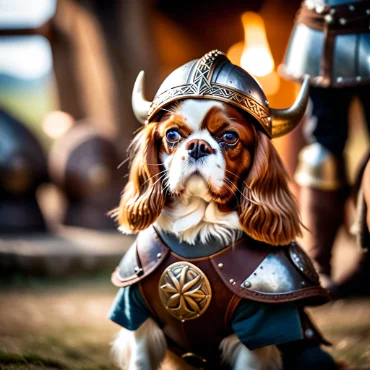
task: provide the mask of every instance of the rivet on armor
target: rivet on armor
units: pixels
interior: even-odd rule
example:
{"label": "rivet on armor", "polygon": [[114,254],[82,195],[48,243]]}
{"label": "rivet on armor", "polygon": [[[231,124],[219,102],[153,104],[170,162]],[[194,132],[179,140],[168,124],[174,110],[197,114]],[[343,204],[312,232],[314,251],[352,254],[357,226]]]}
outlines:
{"label": "rivet on armor", "polygon": [[346,25],[347,21],[345,18],[341,18],[340,17],[339,22],[341,25]]}
{"label": "rivet on armor", "polygon": [[251,283],[248,281],[246,281],[243,283],[244,287],[249,288],[251,287]]}
{"label": "rivet on armor", "polygon": [[159,260],[162,256],[162,254],[160,253],[159,254],[158,252],[157,257]]}
{"label": "rivet on armor", "polygon": [[236,283],[235,280],[232,284],[233,285],[237,284]]}
{"label": "rivet on armor", "polygon": [[307,338],[311,338],[315,335],[314,334],[313,330],[309,328],[310,329],[306,329],[305,334],[305,335]]}
{"label": "rivet on armor", "polygon": [[338,84],[339,83],[343,82],[343,77],[338,77],[337,80]]}
{"label": "rivet on armor", "polygon": [[229,281],[232,285],[234,283],[234,279],[230,279]]}
{"label": "rivet on armor", "polygon": [[356,8],[352,5],[349,5],[348,7],[350,11],[354,11],[355,9]]}
{"label": "rivet on armor", "polygon": [[361,81],[362,79],[362,77],[361,76],[357,76],[356,79],[357,81]]}
{"label": "rivet on armor", "polygon": [[135,267],[135,272],[137,276],[141,276],[143,273],[143,269],[138,267]]}
{"label": "rivet on armor", "polygon": [[220,269],[223,268],[223,263],[219,263],[218,266]]}
{"label": "rivet on armor", "polygon": [[325,16],[325,19],[326,23],[331,24],[334,22],[334,17],[332,15],[328,14]]}

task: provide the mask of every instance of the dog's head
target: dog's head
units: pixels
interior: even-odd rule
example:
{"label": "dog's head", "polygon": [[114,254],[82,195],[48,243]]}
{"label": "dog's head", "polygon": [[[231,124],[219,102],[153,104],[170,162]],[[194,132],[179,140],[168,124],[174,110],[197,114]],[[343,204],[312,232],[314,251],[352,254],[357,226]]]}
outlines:
{"label": "dog's head", "polygon": [[155,222],[165,207],[170,207],[181,199],[198,197],[217,206],[217,211],[226,213],[235,212],[242,230],[255,239],[274,245],[282,245],[287,244],[300,234],[300,222],[296,204],[288,186],[288,177],[279,157],[270,140],[265,129],[253,115],[226,102],[215,99],[187,99],[175,100],[159,108],[151,120],[139,131],[130,148],[131,164],[129,180],[124,190],[116,216],[121,227],[127,231],[135,232],[145,229]]}

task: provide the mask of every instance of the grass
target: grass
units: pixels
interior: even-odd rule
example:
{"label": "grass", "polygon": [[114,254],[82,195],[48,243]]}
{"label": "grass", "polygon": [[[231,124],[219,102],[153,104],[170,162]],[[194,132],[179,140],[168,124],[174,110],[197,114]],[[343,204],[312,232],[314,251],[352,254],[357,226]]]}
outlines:
{"label": "grass", "polygon": [[[93,276],[76,276],[65,279],[46,279],[45,277],[31,278],[19,276],[6,284],[5,288],[0,291],[0,370],[29,370],[52,369],[79,370],[117,370],[110,357],[110,342],[120,328],[108,320],[106,316],[117,290],[110,283],[110,271],[102,271]],[[370,300],[353,300],[349,301],[340,301],[311,310],[312,316],[324,334],[334,345],[328,349],[337,360],[346,362],[351,365],[350,369],[370,369]]]}
{"label": "grass", "polygon": [[38,332],[31,333],[26,330],[17,334],[11,333],[0,340],[1,347],[7,349],[0,352],[0,369],[53,369],[75,370],[80,369],[100,370],[107,369],[111,370],[116,369],[111,361],[109,353],[109,343],[114,334],[114,329],[108,331],[104,330],[100,335],[99,330],[90,328],[85,326],[73,326],[69,325],[64,327],[57,325],[57,328],[49,329],[42,329]]}
{"label": "grass", "polygon": [[25,369],[107,370],[116,369],[110,358],[110,342],[119,328],[106,318],[110,306],[117,290],[110,283],[110,271],[101,271],[91,276],[74,276],[64,279],[37,277],[29,277],[18,275],[1,282],[0,299],[0,370]]}
{"label": "grass", "polygon": [[[48,368],[62,369],[66,369],[65,365],[64,365],[59,362],[46,358],[39,356],[41,355],[31,353],[22,355],[0,351],[0,364],[5,365],[15,366],[22,367],[29,367],[33,365],[37,367]],[[6,367],[1,367],[4,368]]]}

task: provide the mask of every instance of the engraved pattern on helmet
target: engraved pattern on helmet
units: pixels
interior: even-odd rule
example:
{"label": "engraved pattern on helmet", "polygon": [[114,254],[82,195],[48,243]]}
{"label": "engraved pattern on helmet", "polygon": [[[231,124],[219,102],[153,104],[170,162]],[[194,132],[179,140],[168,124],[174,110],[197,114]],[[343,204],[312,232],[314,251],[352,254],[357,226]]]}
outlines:
{"label": "engraved pattern on helmet", "polygon": [[256,100],[249,95],[217,83],[210,83],[214,62],[218,56],[224,54],[217,50],[213,50],[202,57],[197,64],[192,83],[178,86],[168,89],[156,97],[153,101],[147,118],[150,119],[154,112],[165,102],[167,103],[179,97],[196,96],[202,95],[206,98],[218,99],[227,102],[231,103],[242,109],[247,111],[259,121],[269,134],[271,131],[271,120],[269,110]]}

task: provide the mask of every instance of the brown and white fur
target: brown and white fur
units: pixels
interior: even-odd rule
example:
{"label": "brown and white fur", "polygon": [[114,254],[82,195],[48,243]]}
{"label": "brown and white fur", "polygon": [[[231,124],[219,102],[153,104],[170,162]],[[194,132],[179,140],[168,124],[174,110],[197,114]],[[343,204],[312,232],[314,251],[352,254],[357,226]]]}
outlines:
{"label": "brown and white fur", "polygon": [[[205,242],[211,237],[215,237],[229,245],[243,232],[255,239],[273,245],[285,245],[300,235],[300,222],[296,203],[288,187],[288,179],[279,157],[269,138],[258,128],[253,118],[224,103],[211,100],[188,99],[167,106],[158,120],[145,125],[135,138],[131,146],[131,167],[129,179],[122,196],[120,205],[115,214],[122,232],[131,233],[143,230],[153,224],[158,228],[176,235],[181,240],[194,244],[197,238]],[[112,347],[120,368],[132,370],[157,369],[163,359],[166,348],[164,335],[152,319],[148,319],[137,331],[122,330]],[[222,340],[220,347],[223,359],[235,370],[275,370],[283,368],[277,347],[272,346],[250,351],[238,339],[235,334]],[[191,153],[197,144],[204,156],[195,160]]]}

